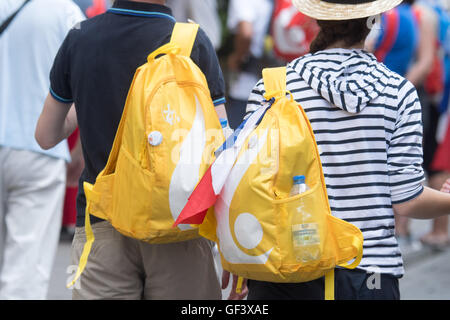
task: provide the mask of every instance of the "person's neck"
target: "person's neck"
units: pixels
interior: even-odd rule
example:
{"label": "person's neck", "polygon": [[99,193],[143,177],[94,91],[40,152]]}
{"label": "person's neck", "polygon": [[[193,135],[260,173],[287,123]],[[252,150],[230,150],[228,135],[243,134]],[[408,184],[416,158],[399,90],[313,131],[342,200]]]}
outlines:
{"label": "person's neck", "polygon": [[136,2],[140,2],[154,4],[164,5],[166,4],[166,0],[131,0],[129,1]]}
{"label": "person's neck", "polygon": [[344,41],[338,41],[333,44],[327,47],[326,49],[334,49],[338,48],[347,49],[364,49],[365,47],[365,42],[363,42],[350,46],[350,47],[345,45]]}

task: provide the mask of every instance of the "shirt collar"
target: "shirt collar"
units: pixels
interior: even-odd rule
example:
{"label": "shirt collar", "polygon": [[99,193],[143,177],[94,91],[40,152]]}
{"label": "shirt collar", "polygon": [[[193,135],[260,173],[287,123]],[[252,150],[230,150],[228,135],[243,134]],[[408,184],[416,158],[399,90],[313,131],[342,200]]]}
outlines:
{"label": "shirt collar", "polygon": [[156,17],[167,18],[174,21],[176,19],[172,16],[172,12],[170,8],[166,6],[155,4],[140,2],[120,0],[117,0],[112,7],[107,11],[112,13],[119,14],[138,16]]}

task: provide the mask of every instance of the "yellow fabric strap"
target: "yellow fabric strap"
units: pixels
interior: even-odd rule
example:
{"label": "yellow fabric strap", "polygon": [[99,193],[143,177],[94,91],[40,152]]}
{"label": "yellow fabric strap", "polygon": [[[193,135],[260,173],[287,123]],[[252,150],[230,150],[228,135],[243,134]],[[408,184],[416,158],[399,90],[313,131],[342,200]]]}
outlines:
{"label": "yellow fabric strap", "polygon": [[280,67],[278,68],[267,68],[262,71],[263,75],[264,87],[266,92],[264,96],[265,100],[269,100],[272,98],[278,98],[283,97],[287,93],[286,88],[286,67]]}
{"label": "yellow fabric strap", "polygon": [[[74,285],[81,275],[85,268],[87,263],[88,257],[92,247],[92,245],[95,239],[90,220],[89,210],[90,210],[89,206],[90,202],[86,196],[85,222],[86,242],[83,249],[80,259],[78,268],[76,273],[73,279],[67,286],[67,288],[71,288]],[[87,183],[84,183],[85,191]]]}
{"label": "yellow fabric strap", "polygon": [[352,243],[357,249],[358,251],[357,256],[356,256],[354,261],[350,264],[347,263],[339,264],[339,266],[349,269],[353,269],[357,267],[359,265],[362,258],[363,252],[363,243],[359,238],[355,237],[354,236]]}
{"label": "yellow fabric strap", "polygon": [[[334,300],[335,298],[335,273],[334,269],[331,269],[325,276],[325,300]],[[350,264],[344,263],[346,264],[341,264],[338,266],[344,267],[348,269],[352,269],[356,268],[359,264],[362,258],[363,248],[362,243],[359,239],[355,237],[353,240],[353,245],[358,248],[358,253],[354,261]]]}
{"label": "yellow fabric strap", "polygon": [[83,185],[83,187],[86,199],[89,199],[89,202],[96,202],[96,203],[100,202],[100,194],[94,191],[93,189],[93,185],[86,182],[84,182]]}
{"label": "yellow fabric strap", "polygon": [[244,278],[239,276],[237,280],[236,291],[236,293],[241,293],[242,291],[242,286]]}
{"label": "yellow fabric strap", "polygon": [[180,54],[189,57],[191,53],[197,34],[199,28],[199,24],[189,23],[176,23],[173,30],[171,38],[170,43],[179,47],[180,49]]}
{"label": "yellow fabric strap", "polygon": [[334,273],[334,269],[331,269],[325,276],[325,300],[334,300],[335,298],[335,288],[334,279],[335,281]]}
{"label": "yellow fabric strap", "polygon": [[170,54],[168,53],[175,54],[179,54],[181,50],[179,47],[171,43],[167,43],[151,53],[147,59],[149,63],[160,55],[165,54]]}

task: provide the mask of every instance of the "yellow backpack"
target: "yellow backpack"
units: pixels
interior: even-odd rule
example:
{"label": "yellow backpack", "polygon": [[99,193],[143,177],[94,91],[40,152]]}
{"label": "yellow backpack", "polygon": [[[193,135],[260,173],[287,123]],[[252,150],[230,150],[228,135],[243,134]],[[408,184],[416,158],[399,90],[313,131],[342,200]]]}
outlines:
{"label": "yellow backpack", "polygon": [[[248,136],[240,148],[237,158],[217,199],[213,208],[209,210],[200,228],[200,234],[216,242],[221,256],[222,265],[225,270],[244,278],[263,281],[292,283],[312,281],[326,275],[325,299],[334,299],[334,267],[356,268],[362,258],[363,237],[361,231],[353,225],[331,215],[327,192],[318,150],[313,131],[304,110],[291,98],[286,97],[286,68],[264,69],[263,76],[266,92],[265,98],[273,104],[267,108],[260,122]],[[304,175],[309,190],[290,197],[290,192],[293,185],[293,176]],[[354,258],[354,263],[346,264]]]}
{"label": "yellow backpack", "polygon": [[214,152],[224,141],[221,124],[216,114],[206,79],[199,67],[191,60],[190,56],[199,26],[195,24],[176,23],[169,43],[159,48],[148,56],[148,61],[137,69],[127,97],[122,116],[106,166],[98,175],[94,185],[84,182],[84,189],[87,202],[85,224],[87,239],[80,261],[77,273],[69,286],[73,285],[84,269],[94,238],[90,223],[89,214],[109,221],[115,229],[124,235],[150,243],[165,243],[183,241],[199,237],[198,228],[185,224],[176,228],[172,226],[198,182],[214,159]]}

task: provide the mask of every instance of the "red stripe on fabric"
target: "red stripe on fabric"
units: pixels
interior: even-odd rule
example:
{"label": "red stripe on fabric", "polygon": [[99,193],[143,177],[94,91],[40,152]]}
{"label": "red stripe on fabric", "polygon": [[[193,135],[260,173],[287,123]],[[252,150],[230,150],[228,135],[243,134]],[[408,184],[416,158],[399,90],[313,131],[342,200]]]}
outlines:
{"label": "red stripe on fabric", "polygon": [[386,58],[389,52],[392,48],[398,35],[399,29],[399,16],[397,10],[393,9],[386,13],[386,32],[380,47],[376,50],[375,55],[378,61],[383,62]]}

